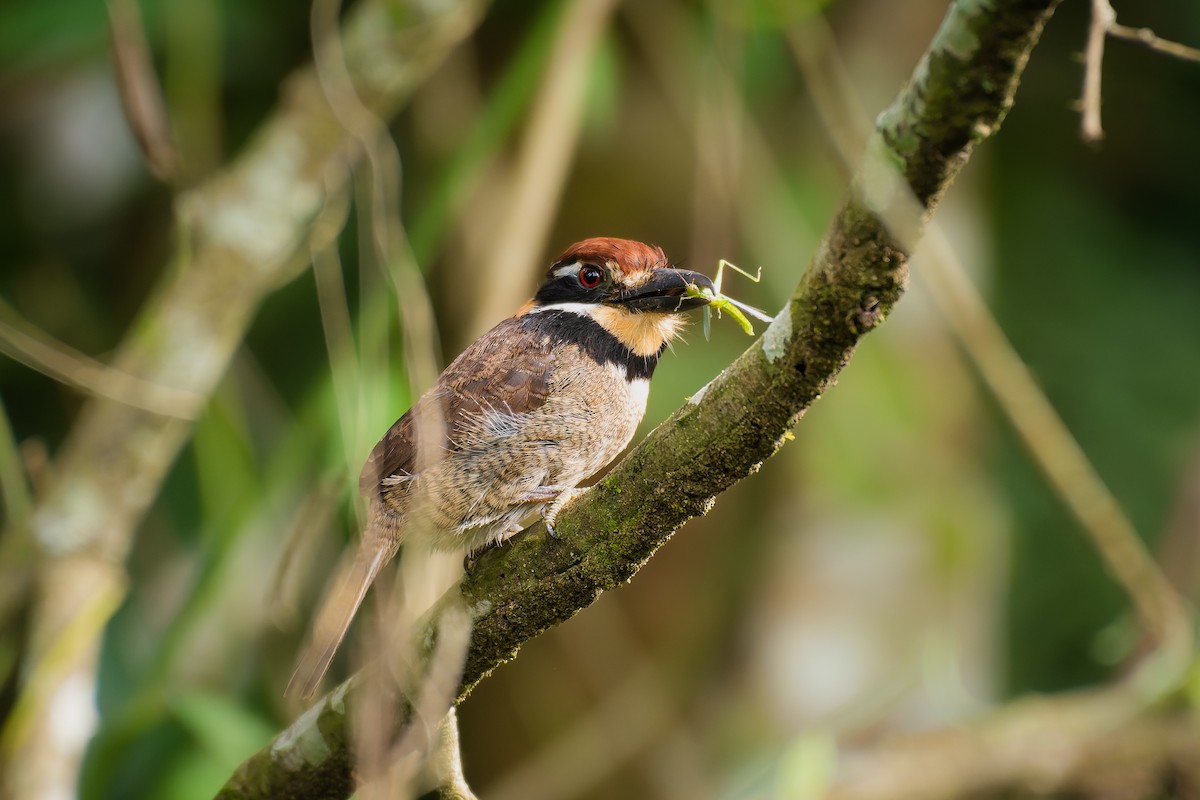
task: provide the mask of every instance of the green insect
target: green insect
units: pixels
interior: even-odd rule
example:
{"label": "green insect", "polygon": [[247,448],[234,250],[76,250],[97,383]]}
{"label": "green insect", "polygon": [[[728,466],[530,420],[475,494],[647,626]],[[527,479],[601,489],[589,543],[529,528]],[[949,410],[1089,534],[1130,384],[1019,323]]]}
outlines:
{"label": "green insect", "polygon": [[707,299],[708,304],[704,309],[703,330],[706,341],[710,338],[712,308],[716,308],[718,317],[724,312],[728,313],[742,328],[749,336],[754,334],[753,328],[746,316],[746,313],[765,322],[771,322],[773,318],[761,310],[722,294],[721,289],[723,270],[727,267],[757,283],[761,277],[761,266],[754,276],[724,259],[718,261],[718,270],[713,282],[715,288],[700,287],[694,284],[689,284],[685,296],[691,298]]}

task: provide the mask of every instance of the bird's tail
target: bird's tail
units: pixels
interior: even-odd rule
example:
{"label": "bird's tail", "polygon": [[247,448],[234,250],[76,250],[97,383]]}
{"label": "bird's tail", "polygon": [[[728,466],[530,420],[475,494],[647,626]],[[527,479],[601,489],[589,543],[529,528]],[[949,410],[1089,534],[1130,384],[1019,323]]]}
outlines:
{"label": "bird's tail", "polygon": [[368,590],[382,567],[396,551],[385,541],[378,541],[360,549],[349,563],[344,563],[323,602],[315,622],[311,636],[303,651],[284,694],[307,699],[314,695]]}

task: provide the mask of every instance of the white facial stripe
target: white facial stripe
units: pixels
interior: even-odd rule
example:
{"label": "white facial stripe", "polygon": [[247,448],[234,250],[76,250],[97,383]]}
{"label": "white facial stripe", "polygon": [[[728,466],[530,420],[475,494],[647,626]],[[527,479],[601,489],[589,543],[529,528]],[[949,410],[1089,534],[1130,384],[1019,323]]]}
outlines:
{"label": "white facial stripe", "polygon": [[572,302],[563,302],[545,305],[535,305],[526,313],[538,313],[552,311],[563,311],[589,317],[592,316],[592,310],[596,307],[595,304]]}
{"label": "white facial stripe", "polygon": [[565,277],[571,275],[577,275],[581,268],[581,263],[575,262],[559,268],[553,272],[555,277]]}

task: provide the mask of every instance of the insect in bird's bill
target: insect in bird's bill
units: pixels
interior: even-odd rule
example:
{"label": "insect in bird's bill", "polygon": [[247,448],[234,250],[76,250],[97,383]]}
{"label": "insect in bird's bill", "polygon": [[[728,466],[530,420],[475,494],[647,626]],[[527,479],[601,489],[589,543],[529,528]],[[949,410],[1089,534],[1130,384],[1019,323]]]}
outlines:
{"label": "insect in bird's bill", "polygon": [[710,324],[712,309],[716,309],[718,317],[724,312],[729,314],[741,327],[747,335],[754,335],[753,326],[746,317],[746,313],[764,322],[773,322],[773,317],[759,309],[732,298],[722,293],[721,288],[724,269],[728,267],[756,283],[761,280],[761,268],[753,275],[722,258],[718,263],[717,275],[710,286],[689,285],[685,294],[688,298],[705,300],[703,323],[704,336],[707,341],[710,337]]}
{"label": "insect in bird's bill", "polygon": [[737,311],[706,275],[673,267],[661,248],[629,240],[600,237],[575,243],[553,262],[532,300],[466,348],[407,413],[392,425],[370,454],[360,476],[360,490],[369,499],[368,519],[356,555],[339,572],[316,619],[311,640],[301,656],[287,691],[306,697],[314,694],[369,586],[402,544],[468,552],[505,540],[542,515],[551,531],[558,511],[575,494],[577,486],[613,460],[629,443],[644,413],[651,375],[664,348],[684,327],[684,312],[708,306]]}

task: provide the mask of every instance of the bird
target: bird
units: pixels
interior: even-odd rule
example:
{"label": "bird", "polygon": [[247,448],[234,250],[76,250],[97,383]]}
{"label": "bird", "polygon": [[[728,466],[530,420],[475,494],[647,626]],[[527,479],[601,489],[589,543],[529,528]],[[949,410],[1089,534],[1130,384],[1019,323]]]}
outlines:
{"label": "bird", "polygon": [[682,331],[685,312],[708,303],[696,290],[714,287],[707,275],[674,267],[660,247],[626,239],[597,236],[573,244],[552,262],[535,296],[516,312],[471,343],[439,376],[432,387],[391,426],[371,452],[360,474],[359,489],[368,499],[367,521],[356,552],[334,579],[285,693],[307,698],[315,693],[372,582],[404,542],[435,550],[473,552],[505,541],[541,516],[552,535],[557,512],[580,492],[577,486],[607,465],[629,444],[645,412],[651,376],[664,349]]}

